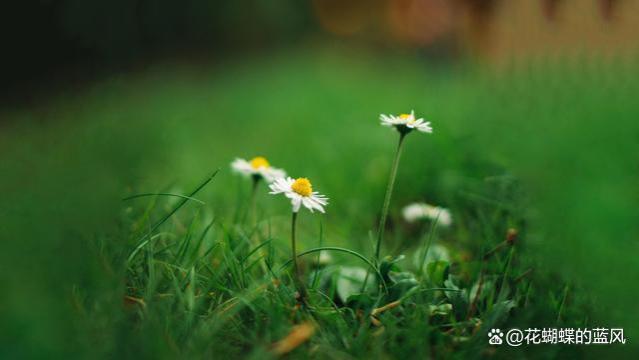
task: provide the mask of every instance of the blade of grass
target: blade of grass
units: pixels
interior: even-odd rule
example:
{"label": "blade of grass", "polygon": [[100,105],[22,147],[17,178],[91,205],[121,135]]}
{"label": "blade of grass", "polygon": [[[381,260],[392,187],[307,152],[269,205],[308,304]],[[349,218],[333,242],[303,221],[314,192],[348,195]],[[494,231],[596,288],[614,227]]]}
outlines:
{"label": "blade of grass", "polygon": [[138,244],[135,248],[131,253],[127,259],[127,265],[130,264],[133,259],[137,254],[145,245],[149,243],[149,236],[163,224],[172,216],[182,207],[190,200],[188,198],[192,197],[205,187],[208,183],[212,181],[219,171],[218,169],[210,175],[198,186],[190,193],[186,199],[182,199],[172,210],[161,219],[153,225],[149,232],[146,233],[138,242]]}
{"label": "blade of grass", "polygon": [[[385,290],[386,289],[386,285],[383,277],[376,266],[368,259],[363,255],[351,250],[345,248],[337,247],[328,247],[323,247],[310,249],[299,253],[297,255],[298,258],[302,256],[316,252],[323,251],[334,251],[343,252],[354,256],[360,259],[366,263],[370,268],[374,270],[380,280]],[[289,259],[279,268],[278,273],[282,271],[285,267],[292,263],[293,259]]]}
{"label": "blade of grass", "polygon": [[273,239],[269,239],[261,243],[249,252],[247,255],[242,258],[241,263],[243,263],[249,258],[257,251],[264,246],[268,245],[272,240]]}
{"label": "blade of grass", "polygon": [[214,217],[205,228],[202,232],[194,246],[192,251],[192,255],[190,256],[189,265],[189,266],[194,264],[198,259],[198,253],[203,243],[205,238],[209,231],[212,227],[215,221]]}
{"label": "blade of grass", "polygon": [[152,196],[161,196],[176,197],[188,200],[197,202],[203,205],[206,203],[196,198],[179,194],[169,193],[142,193],[123,198],[122,201],[126,201],[138,198]]}
{"label": "blade of grass", "polygon": [[428,252],[432,243],[433,236],[440,217],[441,211],[442,210],[438,211],[437,215],[435,219],[432,223],[429,232],[427,242],[424,247],[424,249],[422,255],[420,259],[420,263],[418,275],[421,278],[423,275],[423,271],[424,263],[425,263]]}
{"label": "blade of grass", "polygon": [[[311,284],[311,288],[315,288],[317,286],[317,282],[319,278],[318,273],[322,272],[321,268],[314,272],[314,275]],[[320,249],[322,247],[323,239],[323,228],[321,220],[320,221],[319,245]],[[320,261],[321,251],[318,251],[318,252],[316,260],[316,264],[320,265]]]}

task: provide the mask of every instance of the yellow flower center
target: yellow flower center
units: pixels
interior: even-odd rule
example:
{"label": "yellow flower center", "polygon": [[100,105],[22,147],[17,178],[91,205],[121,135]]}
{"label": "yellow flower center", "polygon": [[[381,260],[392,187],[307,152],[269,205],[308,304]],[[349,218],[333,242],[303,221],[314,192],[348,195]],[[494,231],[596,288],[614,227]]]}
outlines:
{"label": "yellow flower center", "polygon": [[252,168],[256,170],[263,167],[267,169],[270,165],[268,161],[263,157],[259,156],[250,160],[250,164],[252,167]]}
{"label": "yellow flower center", "polygon": [[416,121],[414,120],[416,119],[412,118],[411,114],[400,114],[399,117],[400,119],[405,120],[410,120],[406,123],[408,124],[412,124]]}
{"label": "yellow flower center", "polygon": [[312,185],[310,181],[306,178],[297,178],[291,187],[293,191],[302,196],[307,197],[311,195],[312,193]]}

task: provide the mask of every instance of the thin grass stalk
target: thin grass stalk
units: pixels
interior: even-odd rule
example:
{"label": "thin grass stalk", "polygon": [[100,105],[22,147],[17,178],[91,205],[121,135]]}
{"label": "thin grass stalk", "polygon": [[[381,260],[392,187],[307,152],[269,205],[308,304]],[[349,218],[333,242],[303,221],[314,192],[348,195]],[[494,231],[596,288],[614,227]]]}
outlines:
{"label": "thin grass stalk", "polygon": [[302,280],[302,276],[297,257],[296,244],[296,230],[298,213],[293,211],[292,215],[291,230],[291,249],[293,262],[294,278],[295,285],[299,293],[299,300],[303,303],[305,303],[306,293],[304,285]]}
{"label": "thin grass stalk", "polygon": [[399,140],[392,167],[387,186],[381,215],[378,227],[377,240],[375,252],[375,261],[379,262],[380,251],[385,229],[392,194],[394,187],[396,177],[404,141],[406,133],[400,132]]}
{"label": "thin grass stalk", "polygon": [[257,191],[261,177],[257,176],[252,176],[252,185],[250,199],[249,201],[248,218],[249,223],[252,227],[255,223],[256,215],[256,205]]}
{"label": "thin grass stalk", "polygon": [[556,322],[556,324],[559,324],[562,319],[562,315],[565,305],[566,300],[568,295],[569,290],[569,286],[567,283],[564,288],[562,299],[562,300],[559,307]]}
{"label": "thin grass stalk", "polygon": [[418,274],[420,278],[423,276],[423,270],[428,252],[430,249],[432,243],[433,235],[438,224],[440,215],[441,215],[441,209],[437,214],[437,216],[431,225],[428,236],[427,243],[420,257],[420,262],[419,267]]}
{"label": "thin grass stalk", "polygon": [[[382,244],[390,203],[391,197],[393,190],[398,168],[405,136],[408,133],[401,131],[389,178],[386,191],[377,233],[377,240],[375,250],[374,263],[379,267],[379,259],[381,247],[381,242]],[[364,292],[370,273],[368,268],[366,274],[362,287],[362,292]]]}
{"label": "thin grass stalk", "polygon": [[[257,192],[261,178],[260,176],[252,176],[252,185],[250,198],[249,202],[248,217],[249,226],[253,228],[249,235],[250,244],[256,248],[254,249],[258,249],[258,256],[265,258],[265,255],[261,249],[258,237],[259,233],[260,233],[256,215],[256,204]],[[260,261],[260,266],[265,275],[268,273],[268,269],[266,265],[263,261]]]}

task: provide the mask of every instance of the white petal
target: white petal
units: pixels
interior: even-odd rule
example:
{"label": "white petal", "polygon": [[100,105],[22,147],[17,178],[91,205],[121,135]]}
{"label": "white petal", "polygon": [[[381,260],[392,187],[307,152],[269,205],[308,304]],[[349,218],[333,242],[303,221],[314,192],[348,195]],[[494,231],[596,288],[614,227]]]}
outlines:
{"label": "white petal", "polygon": [[299,195],[298,197],[294,197],[291,202],[292,204],[293,209],[292,210],[297,213],[299,210],[302,203],[302,199]]}
{"label": "white petal", "polygon": [[313,212],[314,205],[311,200],[311,198],[307,197],[302,197],[302,204],[308,209],[312,212]]}
{"label": "white petal", "polygon": [[264,167],[259,169],[260,174],[263,176],[266,181],[270,183],[273,182],[278,179],[286,177],[286,173],[281,169],[271,167],[265,168]]}
{"label": "white petal", "polygon": [[288,191],[284,192],[284,194],[287,198],[292,199],[299,197],[300,195],[293,191]]}
{"label": "white petal", "polygon": [[249,162],[243,159],[239,158],[236,158],[231,164],[231,168],[236,172],[245,175],[251,175],[255,173],[254,169],[252,167]]}
{"label": "white petal", "polygon": [[388,116],[384,114],[380,114],[380,120],[383,122],[391,122],[392,120],[393,119]]}
{"label": "white petal", "polygon": [[425,122],[427,123],[420,124],[417,128],[418,131],[429,133],[432,133],[432,129],[430,125],[430,122]]}
{"label": "white petal", "polygon": [[380,117],[381,122],[382,120],[382,125],[389,126],[397,125],[398,124],[402,122],[402,120],[397,117],[390,115],[381,114]]}
{"label": "white petal", "polygon": [[424,213],[423,206],[420,204],[414,203],[416,204],[411,204],[405,207],[402,211],[403,216],[406,221],[409,222],[413,222],[423,217]]}
{"label": "white petal", "polygon": [[326,202],[322,202],[321,199],[318,199],[314,197],[312,197],[309,202],[310,202],[313,207],[323,213],[324,213],[324,210],[323,205],[326,205]]}
{"label": "white petal", "polygon": [[439,223],[444,226],[450,226],[452,222],[452,217],[450,212],[448,209],[440,208],[440,210],[438,222]]}
{"label": "white petal", "polygon": [[319,194],[318,192],[314,192],[312,195],[313,200],[317,202],[322,205],[327,205],[329,199],[323,195]]}
{"label": "white petal", "polygon": [[270,194],[274,194],[285,193],[291,190],[290,184],[287,179],[280,178],[278,179],[277,179],[271,184],[269,186],[271,190]]}
{"label": "white petal", "polygon": [[408,222],[413,222],[417,220],[424,219],[437,220],[438,225],[449,226],[452,222],[452,217],[448,209],[424,203],[414,203],[404,207],[402,212],[404,219]]}

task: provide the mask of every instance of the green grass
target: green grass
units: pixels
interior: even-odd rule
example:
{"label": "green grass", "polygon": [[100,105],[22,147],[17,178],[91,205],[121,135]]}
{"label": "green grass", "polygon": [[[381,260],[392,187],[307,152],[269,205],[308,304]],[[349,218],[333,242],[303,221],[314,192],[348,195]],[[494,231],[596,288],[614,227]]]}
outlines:
{"label": "green grass", "polygon": [[[292,352],[293,357],[333,358],[515,356],[553,357],[628,351],[637,328],[637,313],[631,310],[638,292],[630,281],[639,275],[632,253],[637,251],[636,163],[639,106],[632,98],[638,87],[627,79],[637,72],[634,63],[533,65],[525,71],[496,72],[463,65],[442,66],[425,63],[409,53],[396,57],[325,49],[298,50],[244,62],[219,64],[213,69],[167,65],[141,73],[105,79],[79,93],[68,93],[26,109],[5,110],[1,117],[8,119],[0,136],[3,246],[0,259],[5,296],[0,299],[0,354],[4,357],[192,357],[239,356],[261,358],[270,356],[273,344],[287,335],[295,324],[310,322],[317,328],[311,339]],[[316,275],[311,269],[318,252],[303,256],[312,309],[296,309],[288,270],[278,271],[289,258],[290,210],[285,199],[269,195],[263,186],[258,197],[257,228],[241,221],[249,200],[250,182],[229,173],[229,162],[235,157],[262,155],[294,176],[311,177],[315,188],[332,199],[325,216],[302,212],[299,221],[299,252],[322,246],[345,248],[372,259],[376,228],[397,135],[378,125],[378,114],[414,110],[433,122],[434,135],[414,134],[407,139],[390,208],[389,222],[381,253],[394,258],[406,254],[394,270],[415,274],[385,274],[389,293],[370,289],[370,295],[349,303],[340,297],[339,283],[353,285],[343,268],[366,268],[366,263],[352,254],[332,250],[333,262]],[[625,327],[630,344],[609,348],[551,347],[492,349],[487,346],[487,329],[515,327],[596,326]],[[413,226],[401,221],[400,207],[412,201],[425,201],[451,208],[454,226],[431,233],[428,224]],[[430,263],[430,276],[423,276],[414,260],[433,235],[433,243],[450,251],[450,265]],[[483,255],[502,242],[510,227],[520,230],[518,241],[483,261]],[[377,316],[384,327],[371,325],[368,311],[399,299],[402,304]],[[167,193],[191,196],[206,204],[171,196],[124,198],[143,193]],[[482,275],[483,291],[472,312],[470,294]],[[195,195],[190,192],[219,167],[216,177]]]}

